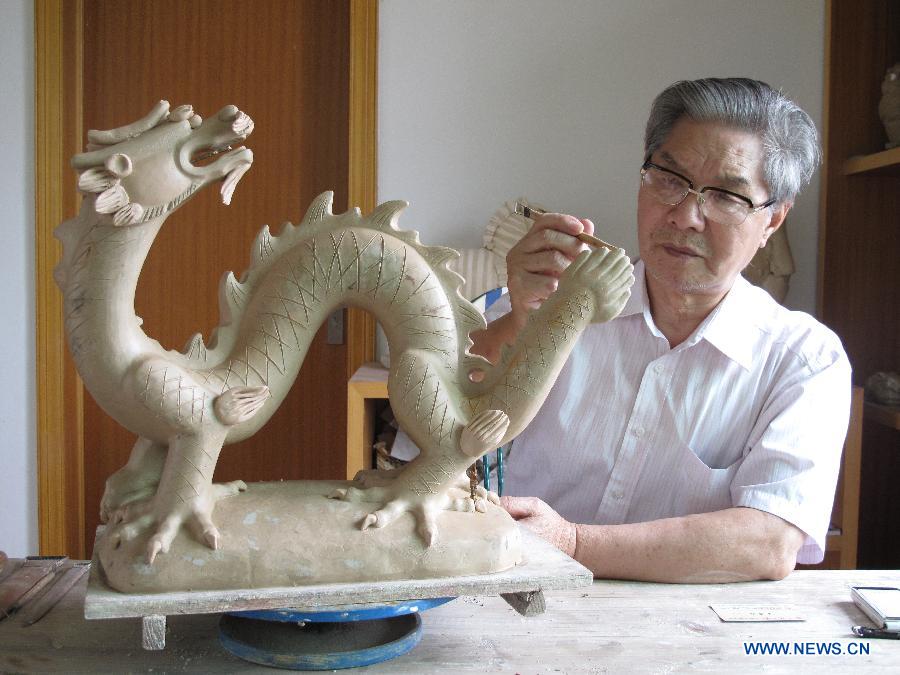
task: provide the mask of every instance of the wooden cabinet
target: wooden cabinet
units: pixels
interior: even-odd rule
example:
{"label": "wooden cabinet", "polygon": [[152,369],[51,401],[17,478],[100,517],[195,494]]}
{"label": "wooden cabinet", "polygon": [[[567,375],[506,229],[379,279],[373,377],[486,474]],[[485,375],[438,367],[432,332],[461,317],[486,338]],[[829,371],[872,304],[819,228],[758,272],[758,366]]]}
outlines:
{"label": "wooden cabinet", "polygon": [[[900,4],[894,0],[833,0],[827,5],[826,86],[824,133],[825,160],[820,214],[818,316],[841,337],[854,371],[854,383],[861,386],[873,372],[900,370],[900,148],[885,150],[886,136],[877,112],[886,69],[900,61]],[[900,568],[900,537],[896,537],[900,503],[895,494],[900,481],[900,412],[866,405],[864,411],[860,499],[859,567]]]}

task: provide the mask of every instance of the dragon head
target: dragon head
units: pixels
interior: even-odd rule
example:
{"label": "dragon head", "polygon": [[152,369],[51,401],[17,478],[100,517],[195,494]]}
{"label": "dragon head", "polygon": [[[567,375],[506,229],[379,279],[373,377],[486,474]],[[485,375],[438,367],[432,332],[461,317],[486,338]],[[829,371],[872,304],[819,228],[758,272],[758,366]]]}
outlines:
{"label": "dragon head", "polygon": [[187,104],[170,111],[168,102],[160,101],[144,118],[126,126],[104,131],[89,131],[87,152],[75,156],[71,163],[79,172],[78,187],[82,192],[95,195],[94,208],[99,214],[108,214],[118,226],[137,224],[165,215],[179,207],[201,188],[217,179],[222,181],[220,192],[224,203],[229,204],[236,185],[253,162],[252,150],[241,147],[232,149],[232,145],[246,139],[253,130],[253,120],[233,105],[224,106],[214,117],[204,120]]}

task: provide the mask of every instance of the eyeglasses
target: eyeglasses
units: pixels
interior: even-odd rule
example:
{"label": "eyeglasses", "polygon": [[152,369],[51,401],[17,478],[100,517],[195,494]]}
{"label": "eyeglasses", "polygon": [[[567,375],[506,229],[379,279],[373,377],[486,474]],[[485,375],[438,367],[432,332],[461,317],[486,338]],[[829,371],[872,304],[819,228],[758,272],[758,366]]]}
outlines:
{"label": "eyeglasses", "polygon": [[676,172],[654,164],[649,159],[644,162],[640,171],[642,184],[654,198],[663,203],[674,206],[679,204],[690,194],[696,195],[701,214],[705,217],[727,226],[736,227],[742,224],[750,214],[760,211],[774,204],[777,200],[771,199],[756,207],[749,198],[722,188],[709,186],[695,189],[691,180]]}

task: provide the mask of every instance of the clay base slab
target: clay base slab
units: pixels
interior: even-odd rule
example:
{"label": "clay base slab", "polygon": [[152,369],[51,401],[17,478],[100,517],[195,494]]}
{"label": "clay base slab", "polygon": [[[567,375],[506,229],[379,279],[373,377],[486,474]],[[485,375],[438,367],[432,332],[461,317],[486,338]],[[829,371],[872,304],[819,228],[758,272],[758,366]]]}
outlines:
{"label": "clay base slab", "polygon": [[356,504],[325,497],[336,488],[351,485],[346,481],[293,481],[249,484],[247,492],[219,501],[213,517],[222,534],[218,550],[210,550],[182,529],[168,554],[160,554],[152,566],[144,562],[148,534],[114,547],[110,536],[120,526],[109,526],[99,535],[94,552],[110,587],[124,593],[152,593],[303,586],[314,584],[350,583],[490,574],[510,569],[522,559],[519,528],[504,510],[489,503],[487,513],[442,512],[438,517],[438,542],[426,550],[415,530],[413,515],[406,514],[385,528],[360,531],[359,524],[378,504]]}
{"label": "clay base slab", "polygon": [[522,562],[509,570],[487,575],[459,575],[428,579],[325,584],[291,587],[157,593],[153,594],[125,594],[114,591],[106,585],[95,554],[85,599],[84,614],[89,619],[140,617],[159,617],[163,622],[166,615],[201,614],[248,610],[293,608],[304,609],[341,606],[350,609],[361,608],[377,603],[423,598],[517,594],[589,587],[594,580],[590,571],[529,531],[520,528],[524,551]]}

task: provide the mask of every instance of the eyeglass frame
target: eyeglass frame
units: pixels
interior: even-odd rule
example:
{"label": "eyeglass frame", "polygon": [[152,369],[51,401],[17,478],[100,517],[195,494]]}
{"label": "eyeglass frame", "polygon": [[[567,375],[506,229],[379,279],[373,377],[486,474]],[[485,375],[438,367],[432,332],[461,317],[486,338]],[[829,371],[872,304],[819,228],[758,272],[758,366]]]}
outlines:
{"label": "eyeglass frame", "polygon": [[716,186],[705,186],[695,190],[693,181],[677,172],[652,162],[649,156],[645,160],[640,171],[642,186],[644,176],[650,167],[675,176],[687,183],[688,189],[678,201],[670,206],[677,206],[684,202],[690,193],[697,195],[701,212],[703,204],[706,200],[703,193],[710,190],[727,194],[737,198],[749,205],[749,210],[742,220],[734,226],[742,225],[748,216],[756,213],[775,204],[778,200],[773,198],[758,206],[754,205],[752,200],[745,196],[727,189]]}

